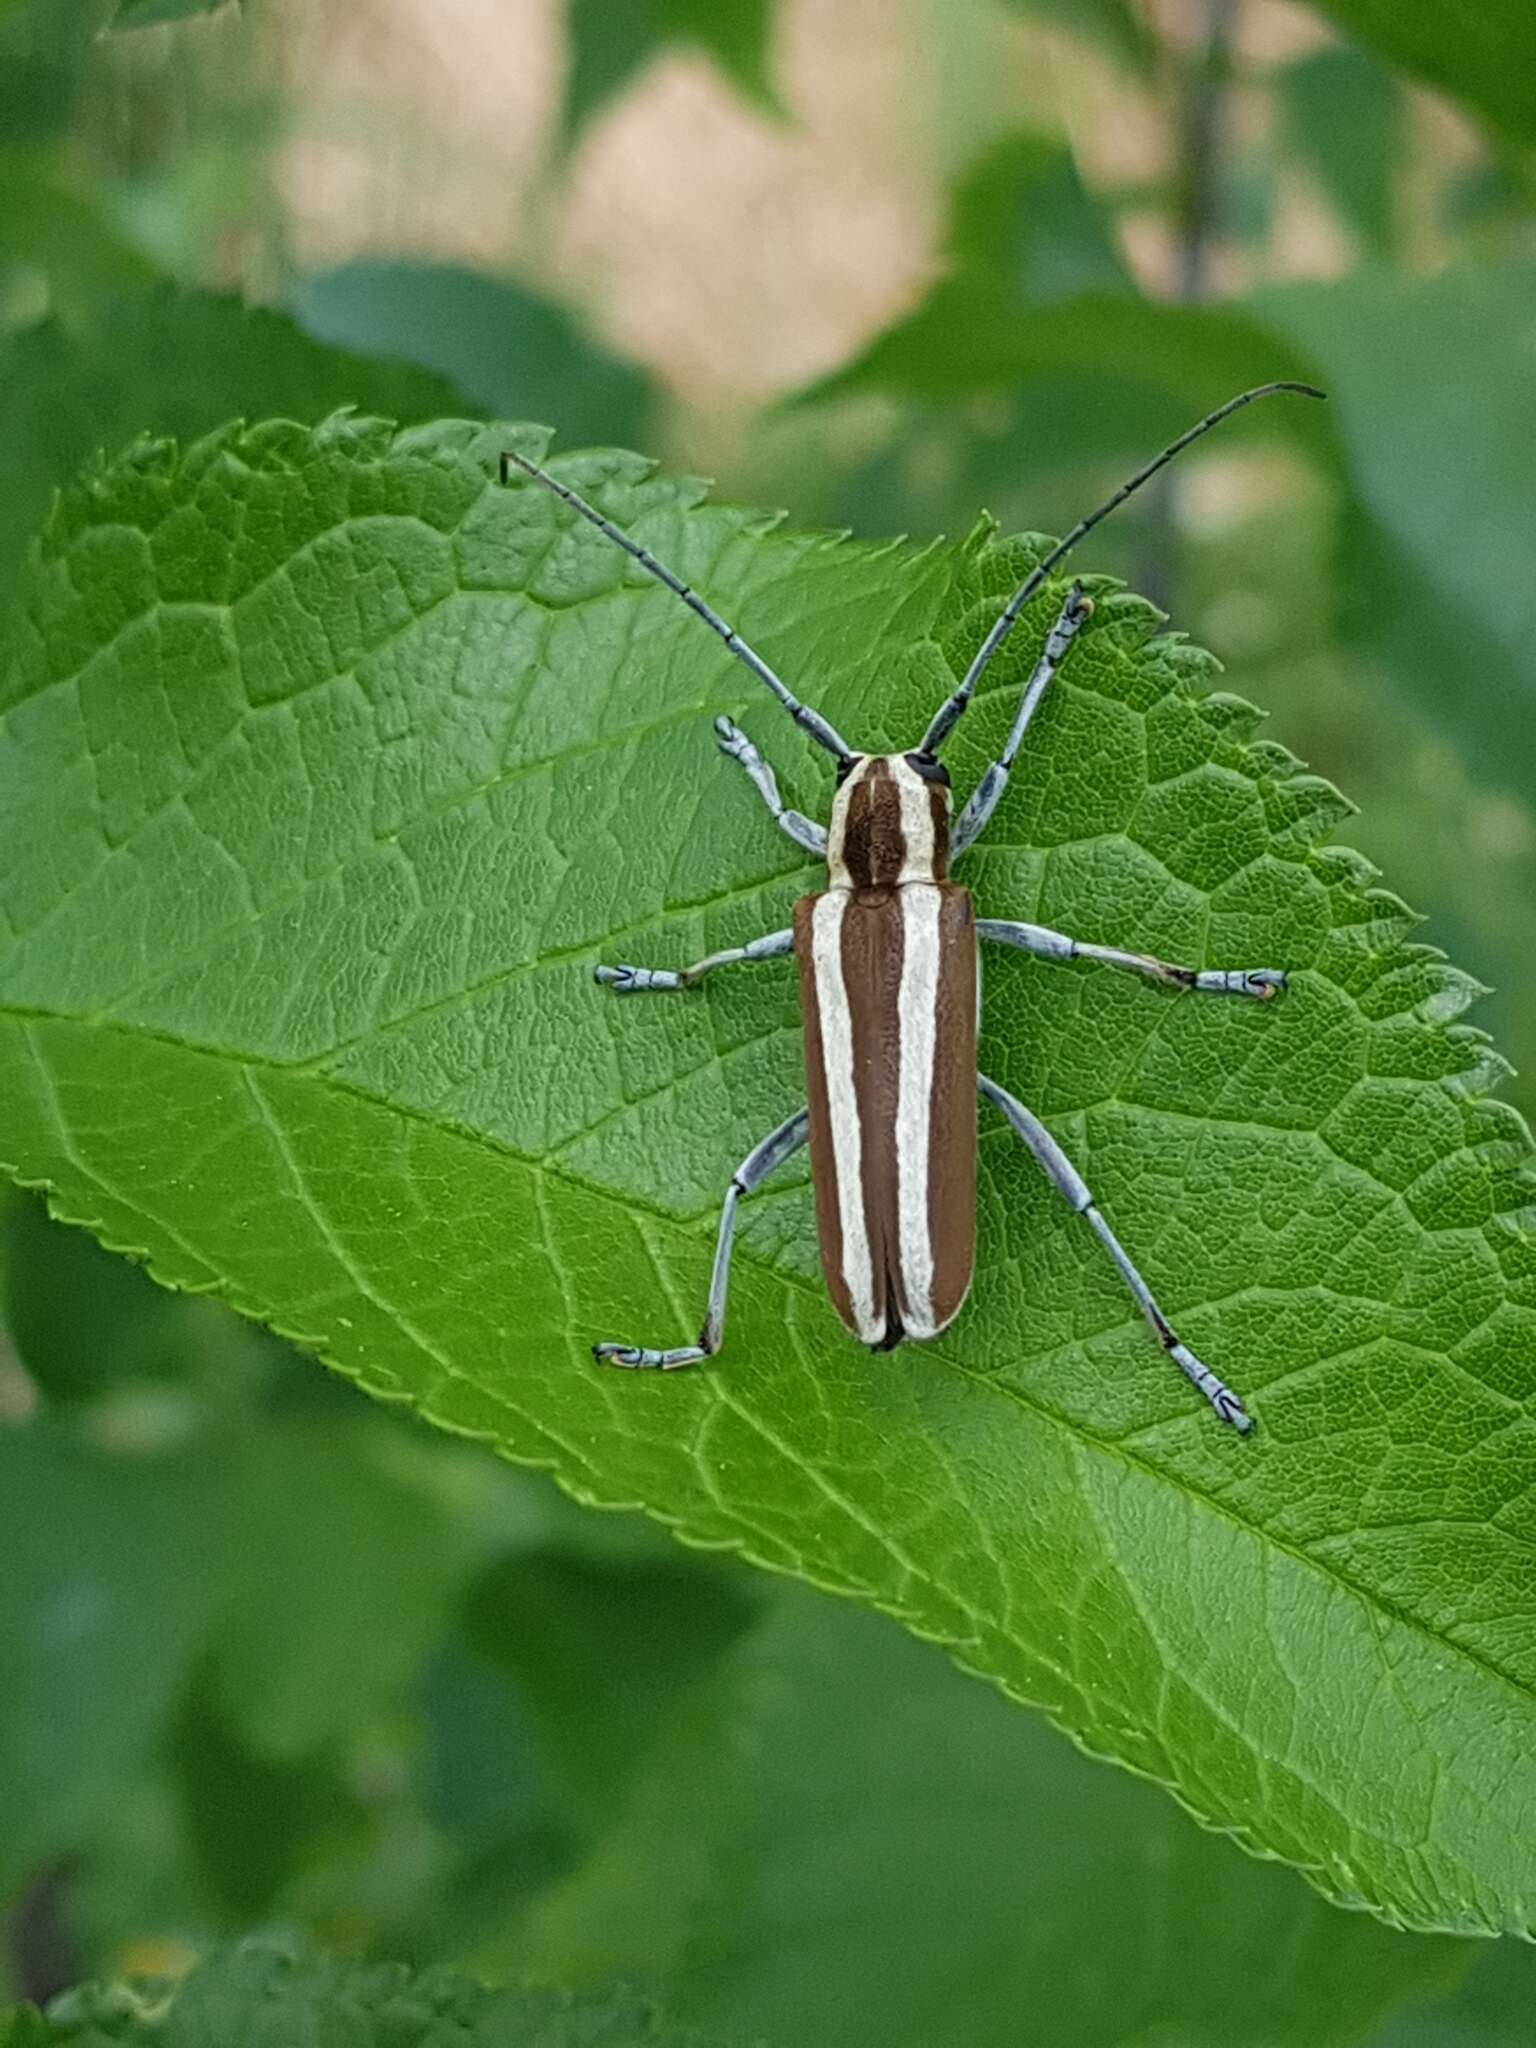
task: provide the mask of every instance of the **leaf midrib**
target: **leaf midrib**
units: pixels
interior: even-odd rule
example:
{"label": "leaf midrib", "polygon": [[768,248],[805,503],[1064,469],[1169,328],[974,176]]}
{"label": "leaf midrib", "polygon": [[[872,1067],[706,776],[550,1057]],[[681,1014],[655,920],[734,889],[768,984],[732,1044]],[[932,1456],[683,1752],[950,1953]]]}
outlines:
{"label": "leaf midrib", "polygon": [[[1473,1649],[1440,1634],[1382,1594],[1254,1522],[1195,1481],[1172,1480],[1163,1469],[1140,1454],[1127,1439],[1092,1433],[1073,1417],[1046,1405],[1030,1392],[967,1364],[938,1340],[924,1349],[971,1384],[1008,1400],[1034,1418],[1064,1433],[1077,1449],[1109,1456],[1163,1486],[1170,1486],[1208,1512],[1359,1601],[1367,1611],[1383,1616],[1512,1693],[1525,1710],[1536,1705],[1536,1689]],[[196,1056],[225,1061],[238,1068],[301,1077],[441,1134],[447,1133],[515,1162],[537,1175],[566,1184],[629,1213],[642,1212],[671,1229],[688,1229],[688,1225],[643,1197],[624,1195],[554,1163],[546,1156],[526,1153],[490,1134],[393,1101],[328,1072],[303,1070],[263,1055],[198,1042],[172,1032],[59,1010],[0,1003],[0,1014],[24,1022],[67,1025],[161,1044]],[[492,1387],[472,1379],[417,1334],[393,1303],[365,1289],[369,1296],[426,1355],[453,1378],[466,1379],[478,1394],[499,1403],[553,1442],[561,1442],[542,1423],[512,1405]],[[885,1533],[869,1528],[861,1515],[845,1508],[907,1572],[930,1586],[939,1597],[967,1613],[973,1612],[957,1591],[927,1575],[894,1549]],[[758,1258],[744,1245],[737,1254],[766,1277],[809,1299],[819,1294],[815,1282]],[[741,1407],[716,1379],[716,1396],[761,1433],[761,1419]],[[821,1486],[825,1478],[818,1469],[776,1444],[799,1470]],[[646,1503],[646,1509],[685,1532],[687,1516],[662,1513]],[[232,1300],[228,1282],[220,1275],[208,1291]],[[760,1557],[762,1565],[819,1584],[808,1571],[791,1572]],[[589,1461],[572,1446],[560,1445],[575,1462],[590,1470]],[[540,1460],[509,1453],[516,1462],[538,1465]],[[145,1247],[116,1246],[120,1250],[145,1254]],[[15,1164],[1,1161],[6,1172],[16,1177]],[[872,1588],[869,1596],[880,1606],[883,1597]],[[1242,1736],[1246,1745],[1260,1755],[1248,1736]],[[990,1632],[998,1625],[989,1619],[984,1623]],[[68,1127],[56,1107],[61,1130]],[[194,1253],[200,1266],[209,1263]]]}

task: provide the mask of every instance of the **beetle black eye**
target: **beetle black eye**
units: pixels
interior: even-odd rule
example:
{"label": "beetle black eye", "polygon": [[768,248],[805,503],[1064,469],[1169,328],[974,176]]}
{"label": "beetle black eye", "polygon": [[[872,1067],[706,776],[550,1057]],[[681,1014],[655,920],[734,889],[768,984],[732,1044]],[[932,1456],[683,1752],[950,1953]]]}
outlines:
{"label": "beetle black eye", "polygon": [[835,773],[836,786],[841,787],[846,781],[855,768],[862,764],[864,757],[857,755],[846,755],[839,760]]}
{"label": "beetle black eye", "polygon": [[910,753],[905,757],[908,765],[925,780],[947,787],[952,784],[948,768],[932,754],[924,751]]}

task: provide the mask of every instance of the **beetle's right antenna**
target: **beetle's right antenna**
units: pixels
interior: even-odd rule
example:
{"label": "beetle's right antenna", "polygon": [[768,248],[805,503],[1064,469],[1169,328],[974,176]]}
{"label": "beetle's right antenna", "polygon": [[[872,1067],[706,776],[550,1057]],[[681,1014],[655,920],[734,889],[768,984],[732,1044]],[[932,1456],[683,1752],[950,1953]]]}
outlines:
{"label": "beetle's right antenna", "polygon": [[765,661],[741,637],[698,593],[573,489],[530,460],[511,450],[500,455],[501,484],[508,484],[511,465],[550,490],[683,601],[724,643],[727,649],[763,682],[800,727],[841,762],[851,759],[851,751],[832,726],[819,713],[801,703]]}
{"label": "beetle's right antenna", "polygon": [[1029,601],[1052,570],[1083,537],[1186,448],[1236,411],[1265,396],[1286,392],[1322,399],[1326,394],[1304,383],[1280,381],[1247,390],[1222,405],[1180,436],[1113,493],[1100,507],[1078,523],[1042,560],[1011,597],[982,644],[956,691],[941,705],[921,743],[921,752],[934,753],[967,707],[979,679]]}

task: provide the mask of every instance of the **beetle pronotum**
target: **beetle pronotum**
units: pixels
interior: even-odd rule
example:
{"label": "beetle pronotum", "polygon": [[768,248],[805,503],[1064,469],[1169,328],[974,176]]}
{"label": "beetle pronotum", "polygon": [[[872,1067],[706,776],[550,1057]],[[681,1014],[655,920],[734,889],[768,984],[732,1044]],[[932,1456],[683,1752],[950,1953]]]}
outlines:
{"label": "beetle pronotum", "polygon": [[862,755],[794,694],[706,601],[575,491],[516,452],[501,456],[503,485],[515,467],[555,494],[685,602],[769,690],[798,725],[837,760],[837,787],[827,830],[783,804],[772,767],[729,718],[714,721],[720,751],[741,765],[783,832],[827,863],[828,887],[798,902],[793,925],[678,970],[599,965],[594,977],[621,994],[684,990],[725,965],[796,954],[804,1015],[808,1101],[751,1150],[728,1184],[720,1220],[705,1320],[697,1344],[662,1351],[606,1341],[593,1346],[595,1357],[623,1367],[677,1369],[713,1355],[721,1346],[737,1204],[809,1139],[822,1267],[831,1301],[845,1324],[875,1351],[934,1337],[955,1317],[969,1290],[974,1260],[977,1093],[1003,1114],[1057,1190],[1094,1230],[1162,1347],[1226,1422],[1244,1433],[1253,1425],[1239,1398],[1181,1342],[1065,1152],[1031,1111],[975,1068],[980,985],[977,937],[1049,959],[1082,958],[1141,973],[1177,989],[1269,1000],[1286,984],[1282,970],[1194,970],[1021,922],[975,918],[969,890],[949,880],[949,863],[976,842],[995,810],[1031,718],[1092,608],[1079,583],[1071,586],[1027,684],[1006,743],[952,824],[950,777],[937,756],[993,656],[1048,573],[1103,518],[1200,436],[1253,400],[1282,390],[1322,397],[1307,385],[1279,381],[1240,394],[1190,428],[1070,531],[1020,584],[913,752]]}

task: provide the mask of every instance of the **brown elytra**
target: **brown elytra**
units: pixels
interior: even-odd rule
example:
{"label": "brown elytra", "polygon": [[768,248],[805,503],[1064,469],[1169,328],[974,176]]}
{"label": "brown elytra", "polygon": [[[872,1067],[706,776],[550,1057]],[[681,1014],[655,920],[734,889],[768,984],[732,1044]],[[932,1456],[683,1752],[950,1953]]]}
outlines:
{"label": "brown elytra", "polygon": [[977,953],[970,892],[946,880],[950,789],[925,760],[896,756],[859,761],[838,792],[827,853],[833,888],[798,902],[793,923],[803,1006],[811,1160],[823,1272],[830,1297],[844,1324],[875,1349],[935,1335],[958,1313],[973,1271],[976,1159]]}

